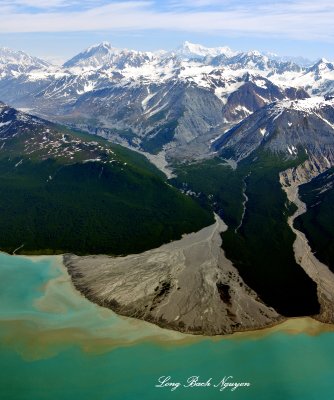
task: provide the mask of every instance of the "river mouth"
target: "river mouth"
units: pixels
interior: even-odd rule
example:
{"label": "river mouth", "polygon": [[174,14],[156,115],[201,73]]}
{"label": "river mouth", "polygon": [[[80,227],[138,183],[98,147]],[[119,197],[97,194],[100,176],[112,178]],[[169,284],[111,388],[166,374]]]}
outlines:
{"label": "river mouth", "polygon": [[266,306],[252,289],[247,286],[230,260],[226,258],[221,246],[222,242],[221,235],[227,228],[219,216],[215,214],[215,223],[195,233],[185,235],[182,239],[143,253],[123,257],[95,256],[80,257],[72,255],[64,255],[64,262],[74,285],[86,298],[95,303],[113,310],[118,314],[144,320],[162,327],[185,333],[210,336],[230,334],[234,332],[259,329],[271,326],[285,319],[272,308]]}

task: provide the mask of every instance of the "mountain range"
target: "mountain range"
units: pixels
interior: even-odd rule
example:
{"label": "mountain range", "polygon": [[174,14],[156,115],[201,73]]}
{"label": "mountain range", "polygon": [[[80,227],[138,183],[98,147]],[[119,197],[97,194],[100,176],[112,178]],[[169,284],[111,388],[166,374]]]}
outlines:
{"label": "mountain range", "polygon": [[[226,47],[210,48],[186,42],[174,51],[144,52],[114,48],[111,44],[104,42],[85,50],[58,67],[29,55],[4,48],[0,50],[0,112],[0,180],[4,190],[0,198],[0,208],[5,216],[0,225],[2,249],[7,251],[91,254],[104,253],[121,255],[150,249],[213,222],[213,210],[229,227],[221,233],[223,250],[237,274],[222,281],[210,276],[217,302],[223,301],[228,310],[229,331],[238,330],[240,322],[230,283],[234,279],[254,291],[260,302],[275,310],[276,316],[316,315],[321,321],[333,322],[334,292],[334,277],[328,275],[328,266],[333,269],[333,211],[332,206],[334,154],[334,64],[324,59],[314,62],[284,58],[256,51],[238,52]],[[162,298],[167,301],[176,279],[160,271],[157,287],[164,282]],[[182,330],[192,332],[217,332],[206,327],[187,326],[182,319]],[[158,324],[162,315],[154,314],[153,308],[146,318]],[[138,152],[142,153],[168,175],[169,179]]]}
{"label": "mountain range", "polygon": [[198,147],[204,152],[211,140],[262,107],[275,101],[303,99],[314,95],[321,96],[333,93],[334,65],[324,59],[307,66],[272,55],[262,54],[258,51],[236,52],[226,47],[210,48],[186,42],[173,52],[144,52],[114,48],[107,41],[87,49],[66,62],[61,66],[53,66],[42,60],[4,48],[0,50],[0,92],[2,101],[40,116],[97,134],[150,153],[158,153],[166,149],[167,158],[192,157]]}

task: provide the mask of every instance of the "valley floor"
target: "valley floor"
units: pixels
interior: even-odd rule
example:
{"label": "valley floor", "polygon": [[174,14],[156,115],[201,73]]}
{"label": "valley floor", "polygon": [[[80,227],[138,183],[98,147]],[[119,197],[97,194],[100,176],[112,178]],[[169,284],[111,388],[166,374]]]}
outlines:
{"label": "valley floor", "polygon": [[305,235],[294,227],[294,222],[296,218],[306,212],[306,205],[300,199],[298,193],[298,186],[293,185],[288,187],[283,187],[289,200],[297,206],[297,210],[288,220],[289,225],[294,233],[296,234],[296,239],[294,243],[294,247],[295,257],[297,261],[303,268],[313,281],[317,283],[318,298],[321,308],[320,314],[316,317],[323,322],[330,323],[334,323],[334,315],[333,311],[334,297],[334,275],[327,266],[319,261],[315,256],[312,251]]}

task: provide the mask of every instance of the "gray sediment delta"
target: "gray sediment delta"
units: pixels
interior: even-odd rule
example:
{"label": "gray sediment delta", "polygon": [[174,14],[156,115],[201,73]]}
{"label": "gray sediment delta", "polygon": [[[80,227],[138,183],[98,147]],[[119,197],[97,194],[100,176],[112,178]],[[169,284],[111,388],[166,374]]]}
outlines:
{"label": "gray sediment delta", "polygon": [[286,319],[263,303],[254,291],[246,285],[231,262],[226,258],[221,246],[222,242],[221,233],[228,228],[216,214],[214,224],[195,233],[184,235],[182,239],[143,253],[130,255],[123,257],[114,257],[103,255],[81,257],[69,254],[64,255],[64,263],[76,288],[90,300],[100,305],[111,309],[121,315],[145,320],[165,328],[193,334],[212,335],[228,334],[239,331],[253,330],[271,326]]}

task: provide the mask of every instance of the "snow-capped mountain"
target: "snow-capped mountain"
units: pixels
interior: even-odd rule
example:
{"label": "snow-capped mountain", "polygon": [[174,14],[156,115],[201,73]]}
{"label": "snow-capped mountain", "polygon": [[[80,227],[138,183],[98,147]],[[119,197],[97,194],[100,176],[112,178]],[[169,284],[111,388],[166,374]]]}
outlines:
{"label": "snow-capped mountain", "polygon": [[305,68],[299,73],[287,73],[280,76],[276,75],[271,77],[271,79],[281,86],[288,85],[296,87],[302,87],[307,90],[310,95],[325,95],[334,93],[334,64],[322,58],[312,66]]}
{"label": "snow-capped mountain", "polygon": [[36,57],[33,57],[21,51],[15,51],[5,47],[0,48],[0,79],[8,76],[12,76],[16,77],[23,74],[36,70],[40,70],[42,71],[49,67],[50,64]]}
{"label": "snow-capped mountain", "polygon": [[[268,80],[259,76],[252,76],[247,73],[237,79],[224,79],[216,73],[210,73],[202,75],[202,82],[196,82],[191,78],[172,79],[160,84],[149,84],[121,86],[116,84],[111,87],[98,89],[84,93],[71,105],[64,110],[63,117],[75,124],[75,120],[80,120],[83,128],[95,132],[97,126],[102,129],[99,133],[115,141],[121,141],[127,139],[131,144],[150,152],[156,152],[161,150],[167,145],[175,147],[186,146],[200,138],[202,142],[212,140],[213,136],[217,136],[219,130],[225,130],[229,126],[238,122],[263,106],[277,100],[307,98],[308,94],[302,89],[288,88],[281,89]],[[184,155],[188,150],[184,148]]]}
{"label": "snow-capped mountain", "polygon": [[334,64],[330,62],[325,59],[322,59],[315,64],[315,65],[308,69],[306,75],[305,73],[304,78],[313,83],[310,88],[313,94],[328,94],[333,93],[334,85]]}
{"label": "snow-capped mountain", "polygon": [[305,68],[312,66],[315,62],[316,61],[311,61],[310,59],[300,56],[281,56],[271,52],[262,53],[270,59],[282,62],[291,62]]}
{"label": "snow-capped mountain", "polygon": [[239,53],[231,57],[227,57],[224,55],[219,55],[211,60],[211,64],[218,66],[224,66],[229,68],[235,71],[242,70],[253,71],[257,71],[261,73],[265,76],[273,74],[279,74],[281,75],[290,72],[298,73],[302,71],[303,68],[297,64],[290,61],[283,61],[269,58],[268,56],[264,55],[257,51],[251,51],[244,53]]}
{"label": "snow-capped mountain", "polygon": [[297,157],[302,152],[324,164],[328,168],[334,165],[334,97],[325,97],[324,96],[292,101],[285,100],[273,103],[262,108],[238,124],[215,141],[212,147],[223,154],[230,154],[235,160],[240,160],[248,156],[258,148],[268,149],[275,153],[281,153],[288,157]]}
{"label": "snow-capped mountain", "polygon": [[211,57],[224,56],[227,58],[231,58],[231,57],[236,55],[237,53],[232,50],[228,47],[221,47],[209,48],[199,44],[195,44],[185,41],[175,52],[175,54],[184,59],[197,59],[202,60],[207,57]]}
{"label": "snow-capped mountain", "polygon": [[323,79],[325,75],[334,71],[334,64],[330,62],[324,58],[322,58],[316,63],[308,69],[308,73],[314,73],[314,76],[315,80]]}
{"label": "snow-capped mountain", "polygon": [[88,71],[111,67],[121,70],[127,67],[139,67],[152,59],[151,53],[147,53],[131,50],[121,50],[114,47],[109,42],[103,42],[100,44],[92,46],[77,55],[65,63],[63,64],[64,68],[72,69],[74,73],[79,72],[77,73]]}
{"label": "snow-capped mountain", "polygon": [[289,61],[282,61],[256,51],[246,52],[235,52],[226,47],[210,48],[186,42],[174,52],[146,52],[118,49],[106,42],[91,47],[72,58],[61,67],[57,67],[25,54],[5,49],[0,52],[0,99],[17,107],[27,108],[35,114],[106,136],[114,141],[125,142],[147,151],[156,152],[168,147],[182,148],[196,142],[207,143],[230,127],[275,101],[303,99],[315,95],[328,95],[334,92],[334,68],[332,63],[322,60],[307,68]]}
{"label": "snow-capped mountain", "polygon": [[309,97],[308,93],[302,88],[296,88],[292,87],[286,88],[282,88],[276,85],[266,78],[259,75],[254,75],[246,73],[243,78],[243,83],[238,89],[229,95],[223,110],[225,120],[229,122],[238,122],[247,117],[264,106],[278,100],[288,99],[293,100],[307,98]]}
{"label": "snow-capped mountain", "polygon": [[81,52],[63,64],[64,67],[67,68],[75,67],[88,68],[96,69],[101,67],[106,64],[110,63],[111,60],[114,55],[119,53],[118,49],[113,47],[109,42],[104,42],[92,46]]}

